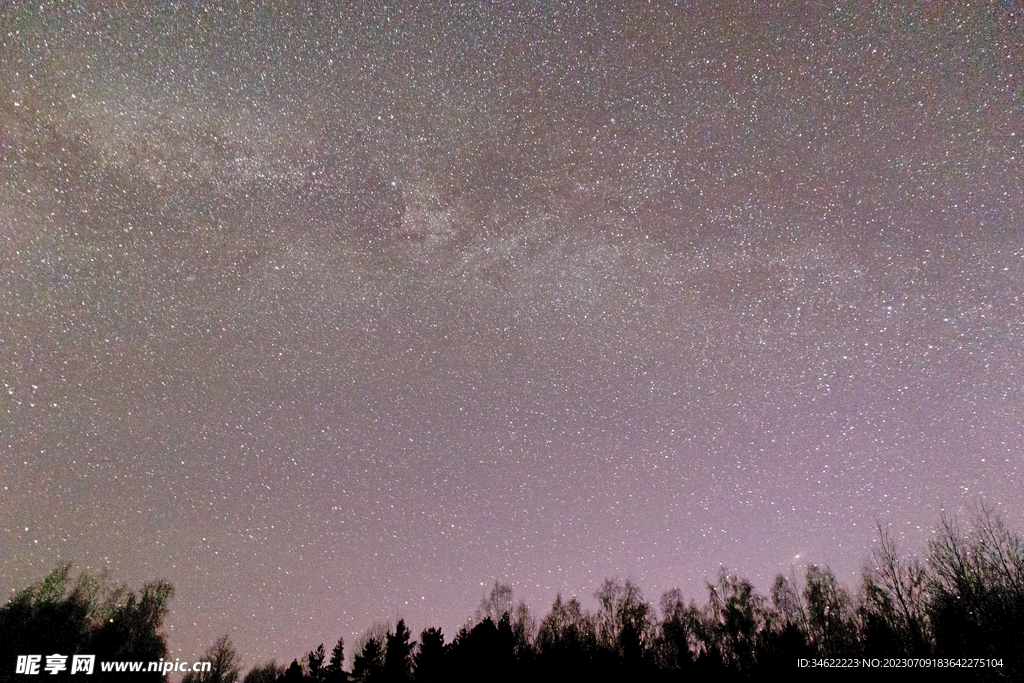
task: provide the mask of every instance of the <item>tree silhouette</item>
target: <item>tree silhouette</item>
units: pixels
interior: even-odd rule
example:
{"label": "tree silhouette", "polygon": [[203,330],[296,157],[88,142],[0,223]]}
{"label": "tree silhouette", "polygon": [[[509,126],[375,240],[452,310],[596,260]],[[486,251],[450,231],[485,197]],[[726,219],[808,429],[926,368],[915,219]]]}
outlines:
{"label": "tree silhouette", "polygon": [[20,592],[0,610],[0,633],[5,634],[0,640],[0,676],[14,670],[15,657],[20,654],[48,651],[71,653],[79,652],[82,645],[89,639],[92,629],[91,615],[96,611],[95,596],[88,579],[81,576],[73,589],[69,593],[70,563],[57,568],[41,581]]}
{"label": "tree silhouette", "polygon": [[756,645],[766,622],[763,599],[757,595],[749,581],[731,575],[722,567],[717,584],[708,586],[709,591],[708,616],[711,635],[723,662],[738,671],[745,672],[752,670],[755,663]]}
{"label": "tree silhouette", "polygon": [[380,640],[376,637],[369,637],[360,652],[355,657],[353,663],[352,678],[363,683],[376,683],[382,680],[384,665],[384,649]]}
{"label": "tree silhouette", "polygon": [[344,671],[342,667],[344,660],[344,645],[343,638],[340,638],[332,650],[331,656],[328,664],[323,671],[325,675],[323,680],[329,683],[346,683],[348,680],[348,674]]}
{"label": "tree silhouette", "polygon": [[453,681],[474,681],[482,679],[497,681],[513,680],[514,672],[514,639],[507,611],[498,625],[489,616],[471,629],[462,628],[457,635],[448,652],[449,672]]}
{"label": "tree silhouette", "polygon": [[421,633],[419,647],[414,656],[415,672],[415,682],[420,683],[435,683],[446,680],[445,653],[444,636],[440,629],[434,628],[428,628]]}
{"label": "tree silhouette", "polygon": [[654,631],[651,619],[651,608],[643,599],[641,589],[628,579],[622,582],[607,579],[595,595],[601,607],[597,617],[599,643],[605,650],[614,655],[618,665],[632,671],[638,671],[642,666],[645,655],[653,641]]}
{"label": "tree silhouette", "polygon": [[[167,655],[166,637],[161,630],[173,592],[172,584],[162,581],[146,583],[138,593],[121,586],[110,586],[103,577],[95,577],[83,571],[71,587],[69,563],[57,568],[41,581],[23,590],[0,609],[0,681],[9,680],[15,668],[16,656],[34,653],[87,654],[96,655],[97,661],[116,660],[157,661]],[[163,673],[145,671],[135,675],[136,680],[163,680]],[[93,674],[97,680],[115,679],[118,674],[97,671]]]}
{"label": "tree silhouette", "polygon": [[781,625],[787,626],[791,625],[803,630],[807,629],[807,615],[795,580],[778,573],[774,581],[770,592],[773,608]]}
{"label": "tree silhouette", "polygon": [[121,586],[109,594],[101,609],[103,623],[94,636],[91,646],[98,659],[154,661],[164,658],[167,654],[166,637],[160,630],[164,619],[168,613],[168,602],[173,594],[173,587],[167,582],[159,581],[145,584],[138,595]]}
{"label": "tree silhouette", "polygon": [[284,674],[284,668],[277,665],[276,661],[272,660],[261,665],[254,666],[246,675],[243,680],[243,683],[276,683]]}
{"label": "tree silhouette", "polygon": [[532,645],[537,629],[537,624],[526,603],[521,599],[515,607],[512,623],[513,638],[516,657],[525,665],[532,659],[534,653]]}
{"label": "tree silhouette", "polygon": [[[587,612],[575,597],[565,602],[560,593],[538,627],[525,602],[514,603],[510,586],[497,581],[477,612],[478,621],[461,629],[448,647],[439,628],[424,629],[418,647],[404,621],[372,627],[357,644],[351,679],[372,683],[423,683],[477,681],[649,680],[654,681],[750,679],[778,671],[791,671],[796,660],[815,657],[982,657],[1000,665],[978,673],[985,680],[1019,680],[1024,672],[1024,543],[991,508],[981,507],[966,528],[952,518],[942,517],[926,561],[901,556],[894,540],[879,523],[879,539],[865,565],[860,592],[851,595],[827,566],[810,565],[800,585],[796,577],[776,576],[766,596],[758,594],[751,582],[722,570],[708,589],[707,604],[686,603],[678,590],[665,591],[660,602],[660,619],[632,581],[606,580],[595,593],[597,612]],[[165,582],[150,582],[136,592],[82,572],[74,583],[65,564],[0,606],[0,683],[14,682],[15,657],[30,653],[95,654],[98,661],[156,661],[166,655],[166,641],[160,630],[173,589]],[[339,638],[328,663],[323,644],[285,669],[272,662],[251,669],[242,683],[322,681],[328,683],[351,680],[343,669],[345,643]],[[187,673],[182,683],[235,682],[239,679],[238,657],[227,635],[218,639],[203,657],[212,664],[211,671]],[[162,673],[143,671],[132,680],[164,681]],[[96,680],[119,680],[119,674],[96,669]]]}
{"label": "tree silhouette", "polygon": [[820,655],[834,657],[853,656],[856,652],[856,628],[852,621],[852,602],[846,590],[839,585],[834,575],[829,568],[810,565],[807,571],[804,592],[810,640]]}
{"label": "tree silhouette", "polygon": [[884,654],[910,654],[920,657],[930,654],[927,609],[928,603],[926,567],[914,557],[908,560],[900,558],[895,541],[879,522],[877,526],[880,539],[863,574],[863,587],[865,602],[861,609],[865,640],[871,642],[873,652]]}
{"label": "tree silhouette", "polygon": [[931,569],[929,588],[931,598],[928,610],[934,632],[936,650],[940,652],[975,652],[979,657],[1002,658],[1007,661],[1007,674],[1012,678],[1024,675],[1024,541],[1006,528],[1005,524],[992,509],[983,507],[975,512],[972,530],[964,531],[955,519],[943,517],[938,538],[930,543],[929,565]]}
{"label": "tree silhouette", "polygon": [[201,661],[211,662],[211,667],[210,671],[189,672],[182,679],[182,683],[237,683],[240,673],[239,658],[229,636],[225,634],[216,640],[212,646],[207,650]]}
{"label": "tree silhouette", "polygon": [[303,683],[308,680],[304,668],[296,658],[278,679],[278,683]]}
{"label": "tree silhouette", "polygon": [[759,669],[774,671],[791,668],[793,662],[799,659],[811,657],[814,653],[808,641],[807,630],[808,621],[806,611],[795,579],[779,574],[775,579],[770,590],[771,607],[764,609],[766,624],[759,637],[757,657]]}
{"label": "tree silhouette", "polygon": [[410,642],[410,633],[403,620],[399,619],[393,632],[387,634],[383,668],[384,680],[388,683],[406,683],[412,680],[412,650],[415,643]]}
{"label": "tree silhouette", "polygon": [[482,599],[480,607],[477,613],[477,620],[481,621],[486,618],[490,618],[495,622],[499,621],[502,615],[507,613],[511,615],[514,608],[513,595],[513,590],[511,586],[496,580],[494,586],[489,595]]}
{"label": "tree silhouette", "polygon": [[695,626],[700,618],[699,610],[692,603],[689,607],[684,603],[681,591],[673,589],[662,594],[661,603],[662,620],[656,646],[656,660],[660,669],[674,677],[680,677],[688,674],[693,664],[693,654],[692,649],[696,631]]}
{"label": "tree silhouette", "polygon": [[596,620],[585,612],[575,597],[564,603],[559,593],[550,612],[542,621],[538,631],[535,645],[537,652],[537,669],[543,673],[546,680],[563,680],[567,677],[592,678],[598,669],[595,662],[598,646]]}
{"label": "tree silhouette", "polygon": [[324,663],[326,656],[323,643],[321,643],[316,650],[311,651],[307,654],[306,659],[308,674],[308,678],[313,681],[324,681],[326,674]]}

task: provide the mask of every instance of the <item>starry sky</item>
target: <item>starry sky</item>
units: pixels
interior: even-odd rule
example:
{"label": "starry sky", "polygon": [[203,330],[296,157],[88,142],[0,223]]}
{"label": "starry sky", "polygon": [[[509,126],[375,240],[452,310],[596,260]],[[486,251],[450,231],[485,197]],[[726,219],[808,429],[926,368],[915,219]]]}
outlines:
{"label": "starry sky", "polygon": [[167,626],[172,657],[197,658],[221,633],[230,633],[245,663],[295,657],[401,615],[415,632],[436,624],[450,638],[499,579],[543,617],[558,591],[588,605],[604,577],[631,577],[652,601],[674,586],[701,603],[721,564],[766,590],[775,573],[824,562],[853,590],[881,520],[907,552],[923,550],[938,518],[985,500],[1019,530],[1024,520],[1024,11],[1014,2],[880,6],[856,3],[455,3],[252,4],[251,3],[3,3],[0,15],[0,591],[7,597],[66,561],[133,585],[164,577],[177,587]]}

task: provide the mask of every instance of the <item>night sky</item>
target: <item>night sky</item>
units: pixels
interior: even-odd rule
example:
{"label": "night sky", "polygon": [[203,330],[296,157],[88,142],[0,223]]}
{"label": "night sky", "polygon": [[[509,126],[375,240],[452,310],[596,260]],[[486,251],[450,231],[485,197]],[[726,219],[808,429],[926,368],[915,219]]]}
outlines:
{"label": "night sky", "polygon": [[603,578],[632,578],[651,602],[675,586],[702,605],[721,564],[766,590],[774,574],[826,562],[852,591],[882,521],[907,553],[923,550],[940,516],[986,501],[1019,531],[1024,524],[1024,8],[1013,2],[882,7],[842,4],[461,4],[441,9],[389,3],[305,10],[291,4],[91,3],[68,6],[2,3],[0,18],[0,593],[5,599],[67,560],[133,586],[164,577],[177,588],[167,626],[172,657],[193,659],[228,631],[246,663],[285,661],[344,635],[348,647],[372,624],[404,617],[414,633],[436,624],[450,639],[498,579],[542,617],[559,591],[590,606]]}

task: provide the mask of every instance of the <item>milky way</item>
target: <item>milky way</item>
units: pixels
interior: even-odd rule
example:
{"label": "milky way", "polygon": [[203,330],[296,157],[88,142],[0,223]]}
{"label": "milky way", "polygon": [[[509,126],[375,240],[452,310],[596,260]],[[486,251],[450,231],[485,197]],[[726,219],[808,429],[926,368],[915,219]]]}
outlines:
{"label": "milky way", "polygon": [[282,661],[402,615],[415,631],[437,624],[449,638],[498,579],[543,616],[558,592],[588,601],[605,577],[631,577],[652,601],[674,586],[701,603],[721,564],[765,588],[775,574],[805,562],[828,563],[852,590],[880,522],[891,527],[905,552],[923,550],[940,516],[986,500],[1020,530],[1024,520],[1024,12],[1014,2],[877,9],[843,2],[839,6],[461,5],[442,9],[378,4],[306,12],[281,2],[259,9],[210,4],[2,6],[0,110],[0,589],[8,596],[67,560],[132,585],[164,577],[177,587],[168,623],[171,657],[194,658],[228,631],[247,663]]}

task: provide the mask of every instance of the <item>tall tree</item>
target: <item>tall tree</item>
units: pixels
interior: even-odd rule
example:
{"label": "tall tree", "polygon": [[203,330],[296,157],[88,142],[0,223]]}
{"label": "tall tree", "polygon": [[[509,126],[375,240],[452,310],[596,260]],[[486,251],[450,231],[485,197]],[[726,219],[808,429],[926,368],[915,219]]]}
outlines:
{"label": "tall tree", "polygon": [[210,671],[189,672],[182,678],[182,683],[237,683],[240,673],[240,663],[238,655],[228,634],[224,634],[207,650],[201,661],[210,662],[211,666]]}
{"label": "tall tree", "polygon": [[347,672],[343,671],[344,653],[344,641],[340,636],[338,641],[332,650],[330,659],[328,664],[325,668],[325,680],[328,683],[343,683],[347,682],[348,678]]}
{"label": "tall tree", "polygon": [[853,620],[852,601],[847,591],[839,584],[831,570],[826,566],[810,565],[807,571],[804,592],[810,639],[820,655],[833,657],[852,656],[856,653],[858,636],[858,630]]}
{"label": "tall tree", "polygon": [[606,579],[601,588],[595,594],[601,607],[598,613],[599,636],[604,647],[615,653],[626,667],[633,669],[640,665],[642,659],[653,640],[653,624],[650,605],[644,601],[642,592],[638,586],[628,579],[621,581]]}
{"label": "tall tree", "polygon": [[412,651],[414,643],[410,642],[411,635],[403,620],[399,619],[393,632],[387,633],[384,663],[384,679],[389,683],[406,683],[412,680]]}
{"label": "tall tree", "polygon": [[764,605],[765,625],[758,638],[757,660],[762,669],[778,670],[792,666],[792,662],[798,659],[811,657],[813,652],[808,643],[806,613],[794,573],[791,578],[778,573],[770,589],[771,606]]}
{"label": "tall tree", "polygon": [[879,542],[873,549],[871,558],[863,573],[863,586],[865,602],[863,608],[865,636],[872,641],[874,651],[909,656],[925,656],[929,654],[929,627],[927,615],[927,571],[925,565],[915,558],[904,559],[899,556],[895,540],[878,522]]}
{"label": "tall tree", "polygon": [[509,617],[507,611],[498,625],[488,617],[468,630],[463,628],[456,637],[450,648],[448,655],[450,678],[454,681],[467,681],[488,680],[498,682],[513,680],[515,673],[514,642]]}
{"label": "tall tree", "polygon": [[693,661],[690,641],[693,636],[695,620],[699,619],[699,613],[695,605],[688,606],[684,603],[680,589],[673,589],[662,594],[661,602],[662,620],[657,649],[660,668],[664,671],[676,676],[683,675],[691,669]]}
{"label": "tall tree", "polygon": [[709,616],[712,627],[716,633],[716,638],[723,662],[737,671],[748,672],[754,667],[757,638],[765,625],[763,599],[755,592],[750,581],[731,575],[722,567],[717,585],[709,585]]}
{"label": "tall tree", "polygon": [[770,593],[773,607],[778,619],[785,625],[794,625],[802,629],[806,628],[807,619],[795,576],[791,578],[778,574],[773,582]]}
{"label": "tall tree", "polygon": [[361,683],[377,683],[382,680],[384,664],[384,648],[382,642],[375,636],[371,636],[365,643],[362,649],[355,657],[353,663],[352,678]]}
{"label": "tall tree", "polygon": [[1011,678],[1024,678],[1024,539],[1010,531],[992,508],[982,507],[974,513],[972,527],[965,531],[956,520],[943,517],[937,538],[930,542],[929,566],[931,571],[929,590],[931,597],[928,609],[938,653],[973,651],[982,657],[1003,658],[1007,663],[1006,674]]}
{"label": "tall tree", "polygon": [[537,629],[537,622],[525,601],[519,600],[512,621],[516,655],[522,662],[533,657],[533,642],[535,638]]}
{"label": "tall tree", "polygon": [[323,681],[326,675],[324,663],[326,656],[323,643],[321,643],[316,650],[308,652],[306,659],[309,678],[313,681]]}
{"label": "tall tree", "polygon": [[295,659],[283,673],[278,680],[278,683],[304,683],[308,680],[305,668],[297,659]]}
{"label": "tall tree", "polygon": [[[559,593],[549,613],[542,621],[535,642],[538,669],[547,671],[553,680],[566,679],[586,679],[598,674],[595,658],[598,648],[596,620],[583,609],[575,597],[565,603]],[[607,670],[601,673],[607,676]]]}
{"label": "tall tree", "polygon": [[419,647],[414,656],[415,672],[415,683],[437,683],[445,679],[445,652],[444,637],[442,631],[436,628],[428,628],[421,633]]}
{"label": "tall tree", "polygon": [[91,646],[99,659],[139,660],[154,661],[164,658],[167,653],[166,638],[160,629],[169,611],[168,603],[174,592],[172,585],[163,581],[146,583],[138,595],[122,586],[110,592],[101,608],[102,624],[94,634]]}
{"label": "tall tree", "polygon": [[489,595],[482,599],[480,607],[477,613],[477,620],[481,621],[486,618],[491,618],[494,622],[498,622],[503,614],[507,613],[511,615],[514,608],[513,591],[511,586],[496,580],[494,586]]}

